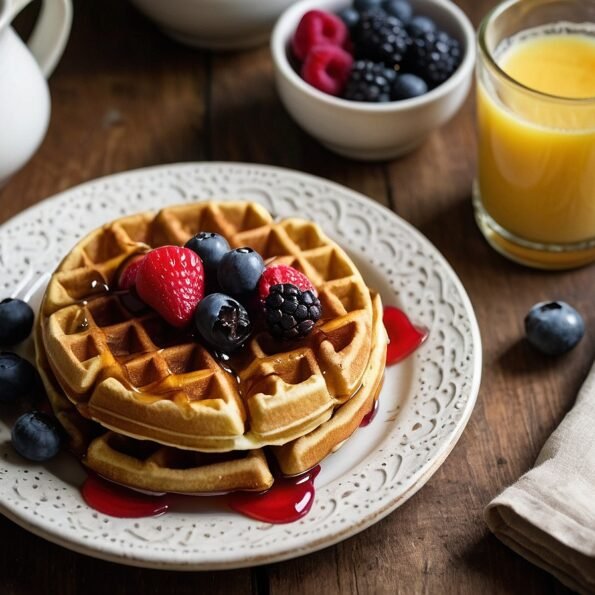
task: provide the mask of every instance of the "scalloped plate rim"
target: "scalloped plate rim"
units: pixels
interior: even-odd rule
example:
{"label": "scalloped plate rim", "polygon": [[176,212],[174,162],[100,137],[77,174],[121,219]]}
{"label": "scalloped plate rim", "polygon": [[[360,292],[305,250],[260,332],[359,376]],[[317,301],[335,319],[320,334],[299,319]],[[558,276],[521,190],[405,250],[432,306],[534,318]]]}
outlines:
{"label": "scalloped plate rim", "polygon": [[348,196],[360,203],[366,208],[378,209],[416,239],[432,255],[447,274],[463,304],[469,322],[473,345],[472,382],[467,391],[467,398],[463,412],[450,436],[449,441],[442,444],[435,457],[425,465],[412,484],[372,512],[359,522],[349,525],[342,531],[335,531],[314,540],[307,540],[301,545],[290,544],[275,551],[235,558],[231,555],[216,554],[211,558],[198,554],[196,559],[174,561],[174,555],[154,550],[145,550],[139,554],[129,554],[113,551],[109,543],[92,543],[81,538],[64,537],[50,522],[40,518],[33,520],[30,513],[11,506],[0,499],[0,513],[27,530],[47,540],[77,552],[108,561],[140,567],[188,571],[241,568],[287,560],[323,549],[351,537],[368,528],[391,513],[417,492],[430,478],[443,463],[457,443],[468,422],[475,405],[481,380],[482,356],[480,332],[471,302],[460,280],[446,259],[422,233],[391,210],[360,193],[335,182],[303,172],[275,166],[230,162],[186,162],[147,167],[111,174],[87,181],[51,196],[26,209],[0,225],[0,238],[7,227],[28,220],[39,209],[95,186],[128,178],[134,180],[156,172],[171,170],[177,172],[191,171],[195,168],[238,171],[260,170],[311,182]]}

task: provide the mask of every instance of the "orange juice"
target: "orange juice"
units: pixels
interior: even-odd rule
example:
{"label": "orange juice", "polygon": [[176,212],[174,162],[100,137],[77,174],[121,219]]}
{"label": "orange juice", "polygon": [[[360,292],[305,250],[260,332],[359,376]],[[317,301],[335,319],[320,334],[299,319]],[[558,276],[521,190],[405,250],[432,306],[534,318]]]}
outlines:
{"label": "orange juice", "polygon": [[479,191],[484,209],[495,222],[509,233],[528,242],[542,244],[568,245],[595,239],[595,37],[579,34],[536,30],[524,31],[515,39],[508,40],[500,52],[495,53],[495,61],[506,74],[520,85],[505,81],[497,88],[487,89],[485,81],[480,80],[478,86],[479,163]]}

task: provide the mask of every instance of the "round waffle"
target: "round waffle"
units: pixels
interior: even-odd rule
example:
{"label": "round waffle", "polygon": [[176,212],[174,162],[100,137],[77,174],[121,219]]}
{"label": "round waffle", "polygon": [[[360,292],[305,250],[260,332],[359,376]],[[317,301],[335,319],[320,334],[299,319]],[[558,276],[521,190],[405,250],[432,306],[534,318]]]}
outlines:
{"label": "round waffle", "polygon": [[373,318],[371,333],[373,345],[360,388],[353,397],[335,409],[331,418],[309,433],[282,446],[272,447],[269,458],[264,455],[267,448],[223,453],[204,453],[179,449],[149,441],[142,441],[107,430],[97,423],[83,417],[72,402],[66,398],[50,367],[41,336],[41,325],[38,320],[35,334],[38,368],[44,382],[52,409],[68,435],[70,448],[87,467],[109,480],[134,488],[158,493],[171,492],[190,494],[206,494],[242,490],[261,491],[270,487],[274,481],[268,462],[274,460],[282,473],[286,475],[300,474],[313,467],[331,452],[339,448],[359,426],[364,416],[372,409],[382,384],[386,351],[386,336],[382,320],[382,303],[377,295],[372,298]]}
{"label": "round waffle", "polygon": [[[373,333],[375,310],[370,293],[357,269],[345,253],[312,222],[295,218],[276,222],[261,206],[246,202],[205,202],[162,209],[157,215],[147,213],[119,219],[91,233],[72,249],[52,276],[43,301],[39,319],[39,345],[56,384],[83,418],[92,419],[116,434],[171,447],[213,453],[253,450],[269,445],[282,445],[308,435],[332,418],[342,406],[360,395],[375,342],[386,345],[385,331]],[[251,246],[268,262],[291,265],[307,275],[318,291],[324,316],[309,336],[299,342],[277,342],[265,331],[256,333],[231,361],[221,362],[200,343],[167,325],[155,312],[137,309],[127,293],[113,290],[118,272],[129,257],[165,244],[183,245],[197,231],[213,231],[224,235],[232,247]],[[103,438],[103,444],[112,447],[115,439]],[[372,383],[382,377],[383,366]]]}

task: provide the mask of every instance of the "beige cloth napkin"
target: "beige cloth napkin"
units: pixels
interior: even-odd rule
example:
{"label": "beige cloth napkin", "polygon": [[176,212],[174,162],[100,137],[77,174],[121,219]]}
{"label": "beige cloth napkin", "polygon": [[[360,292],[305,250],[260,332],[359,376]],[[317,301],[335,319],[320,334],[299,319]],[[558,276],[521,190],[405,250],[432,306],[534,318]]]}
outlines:
{"label": "beige cloth napkin", "polygon": [[501,541],[533,563],[545,569],[569,587],[582,593],[595,593],[595,364],[580,391],[574,406],[545,444],[533,468],[491,502],[485,510],[485,519],[490,529]]}

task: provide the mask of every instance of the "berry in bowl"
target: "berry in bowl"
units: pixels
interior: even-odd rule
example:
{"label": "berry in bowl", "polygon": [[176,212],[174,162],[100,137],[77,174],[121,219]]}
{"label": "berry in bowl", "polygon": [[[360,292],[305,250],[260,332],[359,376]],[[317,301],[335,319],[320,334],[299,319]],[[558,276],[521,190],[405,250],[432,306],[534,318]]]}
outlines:
{"label": "berry in bowl", "polygon": [[432,131],[442,125],[456,113],[467,96],[471,81],[475,55],[473,27],[460,9],[448,0],[361,0],[303,0],[287,10],[279,20],[273,33],[271,45],[278,91],[286,108],[299,125],[331,150],[348,157],[366,160],[389,159],[410,152],[425,140]]}

